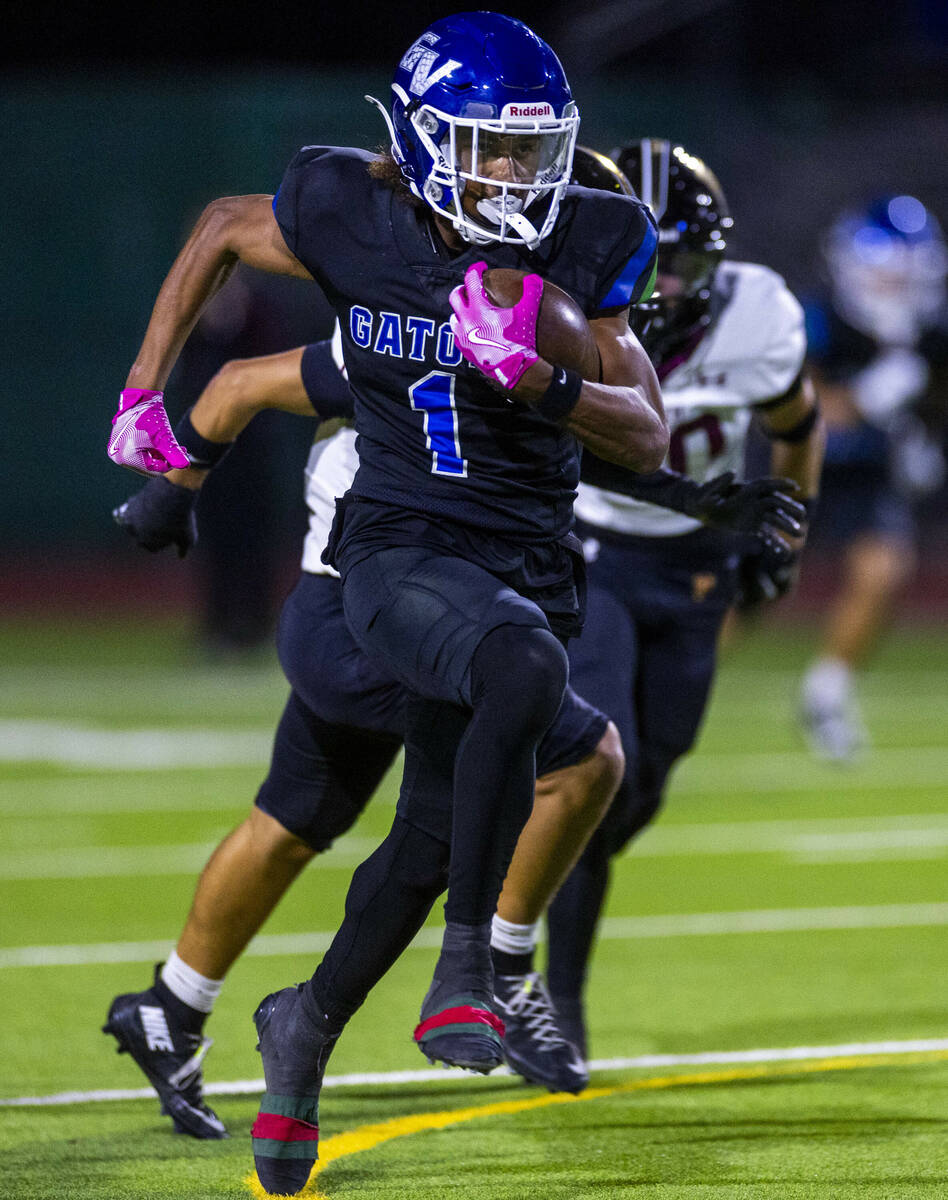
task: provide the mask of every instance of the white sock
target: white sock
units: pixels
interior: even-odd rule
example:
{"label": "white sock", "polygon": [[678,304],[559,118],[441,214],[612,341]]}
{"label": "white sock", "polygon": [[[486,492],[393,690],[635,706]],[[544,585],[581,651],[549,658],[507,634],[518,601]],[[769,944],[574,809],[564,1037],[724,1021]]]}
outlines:
{"label": "white sock", "polygon": [[803,686],[804,696],[807,701],[818,706],[833,707],[842,707],[849,701],[852,689],[853,679],[853,669],[842,659],[831,657],[825,657],[815,661],[805,675]]}
{"label": "white sock", "polygon": [[204,1013],[210,1013],[223,985],[224,980],[212,980],[203,976],[189,966],[173,951],[169,956],[161,971],[162,980],[172,993],[191,1008]]}
{"label": "white sock", "polygon": [[492,921],[491,947],[502,952],[519,955],[533,953],[537,940],[539,922],[527,925],[517,924],[507,921],[495,914]]}

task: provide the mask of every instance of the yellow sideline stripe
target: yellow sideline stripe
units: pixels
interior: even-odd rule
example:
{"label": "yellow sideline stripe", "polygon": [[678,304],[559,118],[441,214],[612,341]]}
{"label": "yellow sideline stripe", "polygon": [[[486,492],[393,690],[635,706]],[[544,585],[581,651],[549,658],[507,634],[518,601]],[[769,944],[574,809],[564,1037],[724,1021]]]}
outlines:
{"label": "yellow sideline stripe", "polygon": [[[711,1084],[892,1065],[914,1065],[948,1060],[948,1049],[887,1055],[862,1055],[820,1059],[809,1062],[767,1064],[731,1069],[638,1079],[607,1087],[590,1087],[579,1095],[560,1093],[503,1101],[446,1111],[397,1117],[381,1123],[366,1125],[331,1137],[319,1143],[319,1157],[305,1187],[299,1194],[307,1200],[330,1200],[316,1185],[316,1177],[333,1161],[371,1149],[387,1141],[421,1132],[436,1130],[478,1118],[513,1114],[559,1104],[573,1104],[632,1092]],[[271,1193],[265,1192],[254,1171],[244,1179],[252,1194],[259,1200],[269,1200]]]}

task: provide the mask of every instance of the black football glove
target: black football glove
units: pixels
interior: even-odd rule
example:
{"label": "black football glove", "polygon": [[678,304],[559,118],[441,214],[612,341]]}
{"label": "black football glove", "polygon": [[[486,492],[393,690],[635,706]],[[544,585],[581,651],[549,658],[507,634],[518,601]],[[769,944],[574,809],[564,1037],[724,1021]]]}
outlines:
{"label": "black football glove", "polygon": [[735,604],[740,612],[749,613],[785,595],[794,588],[799,574],[800,550],[791,547],[779,537],[766,535],[759,538],[759,549],[744,556],[739,563]]}
{"label": "black football glove", "polygon": [[788,479],[766,477],[744,482],[735,482],[734,471],[728,471],[699,486],[689,501],[693,515],[711,526],[739,533],[761,534],[768,528],[782,531],[795,537],[802,534],[807,515],[804,505],[791,497],[798,489],[796,483]]}
{"label": "black football glove", "polygon": [[139,546],[151,552],[156,552],[170,545],[175,545],[181,559],[197,543],[198,533],[194,508],[198,491],[171,483],[160,475],[150,479],[142,488],[112,512],[115,521],[126,530]]}

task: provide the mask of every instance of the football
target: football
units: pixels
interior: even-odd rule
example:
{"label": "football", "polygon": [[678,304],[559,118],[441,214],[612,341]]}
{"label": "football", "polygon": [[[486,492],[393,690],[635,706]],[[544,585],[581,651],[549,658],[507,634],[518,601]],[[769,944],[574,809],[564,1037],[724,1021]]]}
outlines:
{"label": "football", "polygon": [[[549,362],[579,372],[583,379],[598,381],[600,376],[600,357],[592,330],[583,312],[569,294],[545,280],[537,322],[537,352]],[[492,303],[499,307],[512,307],[520,300],[522,293],[522,281],[527,272],[504,268],[494,268],[486,271],[483,277],[485,290]]]}

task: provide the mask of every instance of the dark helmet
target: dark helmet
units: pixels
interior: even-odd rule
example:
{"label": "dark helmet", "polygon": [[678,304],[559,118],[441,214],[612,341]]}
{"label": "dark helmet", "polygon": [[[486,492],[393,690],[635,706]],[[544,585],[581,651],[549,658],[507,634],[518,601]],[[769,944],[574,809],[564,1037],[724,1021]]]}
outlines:
{"label": "dark helmet", "polygon": [[584,146],[576,146],[573,159],[571,183],[592,189],[610,191],[630,196],[635,194],[630,182],[612,159],[603,154]]}
{"label": "dark helmet", "polygon": [[697,335],[711,323],[712,284],[715,272],[724,254],[733,221],[720,183],[705,163],[668,139],[645,138],[629,142],[612,152],[612,157],[659,222],[658,274],[678,280],[675,294],[661,294],[661,278],[654,297],[654,314],[641,336],[652,358],[661,361],[689,338]]}

